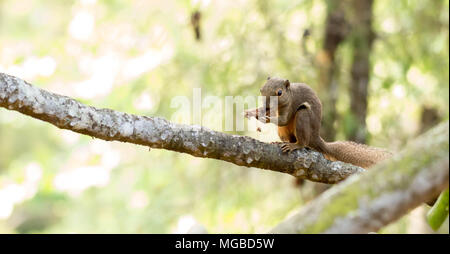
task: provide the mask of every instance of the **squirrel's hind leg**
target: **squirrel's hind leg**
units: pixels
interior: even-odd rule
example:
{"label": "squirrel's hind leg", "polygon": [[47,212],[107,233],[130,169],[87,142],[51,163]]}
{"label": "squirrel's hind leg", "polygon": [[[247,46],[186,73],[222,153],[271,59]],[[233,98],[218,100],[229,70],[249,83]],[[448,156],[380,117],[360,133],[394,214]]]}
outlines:
{"label": "squirrel's hind leg", "polygon": [[301,147],[305,147],[310,145],[311,135],[312,135],[311,118],[311,113],[309,109],[301,109],[296,113],[294,121],[295,125],[294,133],[296,138],[296,143]]}
{"label": "squirrel's hind leg", "polygon": [[[308,146],[310,141],[311,135],[311,118],[310,111],[307,107],[306,109],[301,109],[297,111],[295,116],[293,128],[290,131],[295,137],[291,142],[287,142],[281,145],[282,152],[289,152],[306,147]],[[286,139],[282,141],[287,141]]]}

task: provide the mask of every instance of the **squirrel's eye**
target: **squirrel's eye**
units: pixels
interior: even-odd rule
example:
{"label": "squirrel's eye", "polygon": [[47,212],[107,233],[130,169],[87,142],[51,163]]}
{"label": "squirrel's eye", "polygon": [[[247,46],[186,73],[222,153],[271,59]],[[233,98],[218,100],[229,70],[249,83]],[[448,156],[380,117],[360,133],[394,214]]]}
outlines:
{"label": "squirrel's eye", "polygon": [[282,90],[278,90],[277,95],[280,96],[282,95]]}

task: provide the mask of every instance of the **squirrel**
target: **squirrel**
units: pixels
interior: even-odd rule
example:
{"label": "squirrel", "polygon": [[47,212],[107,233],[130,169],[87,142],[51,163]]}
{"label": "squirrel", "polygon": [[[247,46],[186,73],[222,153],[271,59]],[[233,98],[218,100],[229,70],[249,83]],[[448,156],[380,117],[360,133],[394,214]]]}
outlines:
{"label": "squirrel", "polygon": [[[303,83],[290,83],[289,80],[273,77],[268,77],[267,81],[260,90],[262,96],[266,98],[262,107],[245,111],[244,116],[249,119],[253,117],[264,123],[275,123],[278,127],[278,134],[281,140],[281,148],[283,152],[288,152],[305,147],[310,148],[322,153],[328,159],[333,161],[337,160],[352,164],[366,169],[383,160],[392,156],[392,154],[386,150],[356,143],[351,141],[345,141],[327,142],[322,139],[320,135],[320,131],[322,114],[322,104],[316,93],[307,85]],[[277,103],[270,99],[271,96],[277,96]]]}

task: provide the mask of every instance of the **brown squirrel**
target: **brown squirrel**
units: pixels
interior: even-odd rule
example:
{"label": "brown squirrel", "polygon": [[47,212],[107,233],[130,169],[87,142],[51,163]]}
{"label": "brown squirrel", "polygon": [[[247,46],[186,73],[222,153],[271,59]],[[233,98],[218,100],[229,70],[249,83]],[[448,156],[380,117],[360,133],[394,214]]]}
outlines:
{"label": "brown squirrel", "polygon": [[[325,142],[320,136],[322,105],[317,95],[308,85],[301,83],[290,83],[289,80],[269,77],[267,81],[261,89],[261,95],[265,96],[266,100],[263,107],[246,110],[244,115],[248,118],[254,117],[264,123],[273,123],[278,125],[278,134],[282,142],[281,145],[282,152],[288,152],[305,147],[308,147],[324,154],[327,159],[341,161],[365,168],[368,168],[380,161],[390,157],[391,153],[383,149],[373,147],[348,141]],[[270,100],[271,95],[278,98],[277,105],[274,104],[274,100]]]}

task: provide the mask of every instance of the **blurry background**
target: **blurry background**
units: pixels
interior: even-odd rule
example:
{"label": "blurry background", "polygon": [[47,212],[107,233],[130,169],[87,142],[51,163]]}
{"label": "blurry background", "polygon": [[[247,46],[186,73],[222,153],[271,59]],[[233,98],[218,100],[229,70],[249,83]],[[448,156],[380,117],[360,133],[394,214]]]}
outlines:
{"label": "blurry background", "polygon": [[[323,134],[327,140],[350,139],[397,151],[409,140],[440,121],[448,119],[449,65],[449,1],[381,0],[314,1],[308,0],[265,1],[261,0],[237,1],[168,1],[83,0],[79,1],[35,0],[0,0],[0,71],[15,75],[47,90],[75,98],[87,104],[140,115],[159,116],[178,122],[170,103],[174,96],[192,96],[192,88],[202,88],[202,96],[259,95],[259,88],[268,76],[277,76],[309,84],[319,93],[325,108]],[[217,160],[195,158],[189,155],[139,146],[99,140],[62,130],[43,122],[0,108],[0,233],[161,233],[184,232],[195,220],[214,233],[264,233],[291,212],[313,198],[316,185],[309,183],[298,185],[291,176],[259,169],[245,168]],[[428,207],[422,206],[379,232],[388,233],[431,232],[422,218]],[[236,133],[270,141],[278,140],[273,126],[266,126],[263,135],[247,132]],[[203,122],[210,129],[221,130],[220,119]],[[202,111],[204,116],[217,114],[210,105]],[[448,232],[448,221],[440,232]]]}

